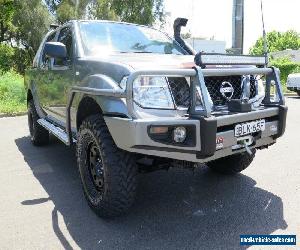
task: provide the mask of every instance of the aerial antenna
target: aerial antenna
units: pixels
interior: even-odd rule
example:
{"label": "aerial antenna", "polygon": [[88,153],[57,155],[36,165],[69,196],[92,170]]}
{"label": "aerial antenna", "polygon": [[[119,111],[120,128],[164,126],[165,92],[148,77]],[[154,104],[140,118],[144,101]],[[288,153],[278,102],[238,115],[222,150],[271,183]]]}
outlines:
{"label": "aerial antenna", "polygon": [[264,49],[264,53],[265,57],[266,65],[268,65],[268,48],[267,37],[265,29],[264,15],[263,8],[263,4],[262,0],[260,0],[261,4],[261,13],[262,21],[263,29],[263,33]]}

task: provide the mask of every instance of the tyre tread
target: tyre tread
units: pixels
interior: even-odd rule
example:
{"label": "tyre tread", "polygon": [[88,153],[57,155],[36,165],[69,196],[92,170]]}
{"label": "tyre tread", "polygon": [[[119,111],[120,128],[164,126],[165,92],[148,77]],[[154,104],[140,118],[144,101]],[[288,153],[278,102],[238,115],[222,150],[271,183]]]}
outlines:
{"label": "tyre tread", "polygon": [[[99,115],[93,115],[85,119],[81,125],[79,131],[79,138],[85,129],[90,130],[98,141],[101,149],[102,158],[104,165],[109,172],[108,174],[109,178],[106,191],[103,199],[99,206],[95,206],[89,201],[88,196],[84,190],[85,195],[89,205],[96,214],[101,217],[113,217],[118,216],[126,212],[132,205],[135,199],[137,183],[137,171],[134,157],[129,153],[118,148],[115,144],[111,136],[103,118]],[[79,139],[77,143],[77,159],[78,165],[83,164],[81,157],[82,157],[81,148],[81,139]]]}

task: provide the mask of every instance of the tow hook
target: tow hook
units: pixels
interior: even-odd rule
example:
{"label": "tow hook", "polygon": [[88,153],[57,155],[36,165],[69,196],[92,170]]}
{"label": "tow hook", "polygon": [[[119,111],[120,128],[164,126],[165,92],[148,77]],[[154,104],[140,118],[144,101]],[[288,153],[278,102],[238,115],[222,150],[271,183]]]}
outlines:
{"label": "tow hook", "polygon": [[245,141],[240,141],[239,144],[243,145],[245,148],[247,153],[251,156],[252,154],[252,152]]}
{"label": "tow hook", "polygon": [[253,144],[254,140],[252,136],[245,136],[247,137],[242,137],[237,139],[237,144],[240,145],[240,146],[245,148],[247,153],[251,156],[253,154],[250,148],[248,147]]}

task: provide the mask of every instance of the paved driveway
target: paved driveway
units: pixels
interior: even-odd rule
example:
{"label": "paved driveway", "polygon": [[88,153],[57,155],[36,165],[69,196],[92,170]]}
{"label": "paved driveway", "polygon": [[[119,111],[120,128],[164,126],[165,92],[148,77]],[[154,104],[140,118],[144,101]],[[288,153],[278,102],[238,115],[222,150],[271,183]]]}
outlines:
{"label": "paved driveway", "polygon": [[187,170],[173,169],[168,172],[163,171],[141,176],[137,200],[129,215],[115,220],[104,220],[96,217],[87,205],[83,197],[77,172],[74,152],[53,139],[49,146],[38,148],[31,145],[28,136],[26,117],[0,118],[0,209],[0,249],[68,249],[77,248],[90,249],[94,248],[105,249],[239,249],[239,234],[297,234],[299,246],[300,229],[300,98],[288,98],[289,109],[287,131],[284,137],[268,150],[260,151],[251,167],[238,176],[226,177],[213,174],[205,167],[192,172]]}

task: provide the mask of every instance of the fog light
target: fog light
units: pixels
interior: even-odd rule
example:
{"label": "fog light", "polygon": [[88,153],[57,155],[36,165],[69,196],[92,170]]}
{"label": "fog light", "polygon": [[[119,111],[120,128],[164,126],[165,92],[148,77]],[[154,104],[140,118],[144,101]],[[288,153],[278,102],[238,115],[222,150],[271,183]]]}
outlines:
{"label": "fog light", "polygon": [[184,127],[176,127],[173,132],[173,140],[178,143],[180,143],[184,142],[184,141],[186,138],[186,128]]}

